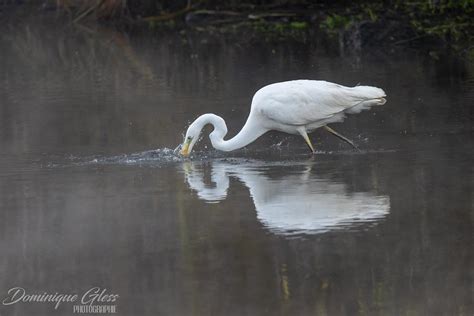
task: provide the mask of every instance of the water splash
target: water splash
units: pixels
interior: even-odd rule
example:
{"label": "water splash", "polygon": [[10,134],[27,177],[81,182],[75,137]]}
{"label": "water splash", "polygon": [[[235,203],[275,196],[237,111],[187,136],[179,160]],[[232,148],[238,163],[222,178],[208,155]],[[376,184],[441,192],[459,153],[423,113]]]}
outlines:
{"label": "water splash", "polygon": [[[81,158],[72,156],[67,159],[73,161],[75,165],[136,165],[159,166],[172,163],[177,163],[187,161],[205,161],[211,159],[237,159],[241,158],[248,159],[262,159],[270,161],[276,160],[291,160],[312,157],[305,151],[300,153],[296,153],[288,149],[284,155],[281,150],[273,148],[263,150],[244,150],[231,153],[222,152],[215,150],[194,151],[189,158],[184,158],[179,152],[181,145],[173,149],[169,148],[161,148],[140,152],[111,156],[107,157],[101,156],[85,157]],[[347,151],[317,151],[315,155],[360,155],[377,153],[394,152],[391,150],[376,150],[357,152],[349,150]]]}
{"label": "water splash", "polygon": [[107,157],[98,157],[88,158],[77,164],[84,165],[102,164],[105,165],[111,164],[128,165],[159,165],[165,163],[170,163],[183,161],[185,159],[179,155],[177,148],[179,148],[179,145],[176,149],[164,148],[128,154],[124,154],[115,156]]}
{"label": "water splash", "polygon": [[197,151],[193,152],[190,158],[183,157],[179,152],[181,145],[178,145],[175,149],[167,148],[162,148],[128,154],[124,154],[107,157],[99,157],[97,156],[78,159],[74,156],[75,164],[80,165],[136,165],[159,166],[166,164],[173,163],[183,162],[188,160],[199,161],[207,160],[208,159],[222,157],[222,153],[216,151],[206,152]]}

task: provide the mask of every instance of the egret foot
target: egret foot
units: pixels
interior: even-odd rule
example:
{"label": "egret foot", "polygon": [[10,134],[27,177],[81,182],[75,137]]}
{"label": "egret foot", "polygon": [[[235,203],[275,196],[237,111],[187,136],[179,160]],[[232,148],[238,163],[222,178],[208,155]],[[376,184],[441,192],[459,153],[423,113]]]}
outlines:
{"label": "egret foot", "polygon": [[311,150],[314,155],[315,153],[315,151],[310,139],[307,133],[305,128],[303,127],[301,128],[299,128],[298,131],[300,134],[305,140],[307,144]]}
{"label": "egret foot", "polygon": [[327,126],[324,126],[324,129],[331,133],[337,137],[343,140],[352,146],[359,151],[361,151],[353,142],[344,136],[340,134],[331,128]]}

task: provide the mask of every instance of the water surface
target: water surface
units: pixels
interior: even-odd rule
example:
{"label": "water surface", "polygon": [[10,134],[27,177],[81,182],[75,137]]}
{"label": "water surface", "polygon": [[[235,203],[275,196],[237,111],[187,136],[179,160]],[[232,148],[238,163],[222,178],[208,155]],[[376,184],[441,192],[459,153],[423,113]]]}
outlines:
{"label": "water surface", "polygon": [[[472,132],[474,89],[473,64],[449,56],[438,60],[413,52],[367,52],[356,56],[342,53],[316,37],[307,43],[244,45],[197,34],[138,34],[127,36],[110,29],[60,28],[27,23],[11,26],[0,37],[0,297],[4,297],[8,289],[19,285],[31,292],[82,292],[96,285],[118,294],[118,315],[468,315],[473,313],[472,272],[473,261]],[[362,147],[360,154],[322,130],[311,135],[318,151],[311,157],[301,137],[269,132],[244,150],[225,154],[214,152],[205,136],[190,161],[182,159],[172,151],[181,142],[186,125],[201,113],[212,112],[225,117],[231,136],[244,124],[253,92],[267,83],[298,78],[323,79],[349,85],[360,83],[383,87],[389,97],[386,105],[348,118],[344,123],[332,126]],[[57,311],[49,304],[23,303],[0,307],[0,315],[71,315],[71,304],[62,304]]]}

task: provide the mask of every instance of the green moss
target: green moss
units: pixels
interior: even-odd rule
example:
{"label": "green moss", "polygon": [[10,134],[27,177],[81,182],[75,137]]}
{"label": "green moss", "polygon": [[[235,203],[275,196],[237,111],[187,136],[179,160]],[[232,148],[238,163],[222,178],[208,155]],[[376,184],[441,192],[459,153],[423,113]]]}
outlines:
{"label": "green moss", "polygon": [[295,22],[291,22],[290,25],[291,28],[299,30],[303,29],[307,29],[309,25],[308,24],[307,22],[303,21],[293,21]]}
{"label": "green moss", "polygon": [[352,22],[351,18],[337,14],[332,14],[334,15],[328,15],[325,20],[320,24],[321,28],[332,31],[335,30],[342,29],[346,29],[350,26]]}
{"label": "green moss", "polygon": [[305,36],[309,28],[309,24],[304,21],[282,22],[271,22],[261,19],[253,22],[241,23],[237,26],[233,26],[230,28],[221,28],[221,30],[232,29],[233,32],[245,31],[245,29],[250,29],[256,34],[263,35],[268,42],[278,40],[289,39],[287,38],[296,39],[304,39]]}
{"label": "green moss", "polygon": [[436,2],[432,1],[420,1],[414,2],[410,1],[404,2],[400,0],[398,4],[400,11],[409,13],[410,23],[416,32],[445,40],[445,41],[450,42],[454,45],[462,41],[472,43],[474,39],[472,31],[474,27],[472,16],[474,16],[474,0],[441,0]]}

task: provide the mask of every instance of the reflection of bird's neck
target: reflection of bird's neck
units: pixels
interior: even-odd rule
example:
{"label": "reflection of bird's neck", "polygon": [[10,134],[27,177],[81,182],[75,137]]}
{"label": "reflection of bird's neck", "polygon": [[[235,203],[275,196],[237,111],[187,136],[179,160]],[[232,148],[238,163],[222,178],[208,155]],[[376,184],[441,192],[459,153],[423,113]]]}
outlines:
{"label": "reflection of bird's neck", "polygon": [[213,114],[205,114],[198,118],[199,122],[203,127],[208,124],[213,125],[214,129],[209,137],[214,148],[223,151],[232,151],[243,147],[252,142],[268,130],[263,127],[255,120],[253,114],[249,115],[248,119],[244,126],[236,136],[228,140],[224,140],[224,138],[227,133],[227,127],[223,118]]}
{"label": "reflection of bird's neck", "polygon": [[214,185],[209,186],[204,183],[204,176],[203,172],[199,172],[192,163],[187,162],[183,164],[183,168],[185,173],[188,184],[193,190],[197,191],[198,195],[200,198],[210,202],[213,202],[225,199],[227,195],[227,191],[229,186],[229,178],[226,172],[226,165],[215,164],[212,169],[211,176],[211,180]]}

